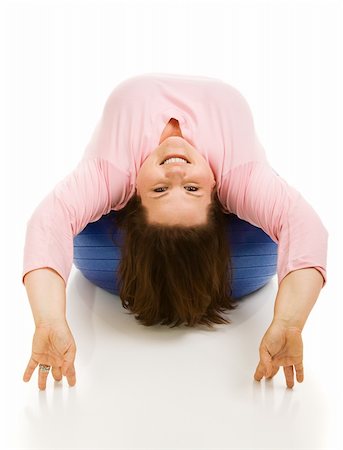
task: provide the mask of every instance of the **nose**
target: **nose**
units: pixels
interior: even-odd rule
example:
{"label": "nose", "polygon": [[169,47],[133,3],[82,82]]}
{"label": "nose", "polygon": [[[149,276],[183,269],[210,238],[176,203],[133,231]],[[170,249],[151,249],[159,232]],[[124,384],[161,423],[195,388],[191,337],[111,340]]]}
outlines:
{"label": "nose", "polygon": [[178,177],[184,177],[186,173],[186,168],[187,164],[181,164],[179,165],[172,165],[172,166],[167,168],[165,175],[169,178]]}

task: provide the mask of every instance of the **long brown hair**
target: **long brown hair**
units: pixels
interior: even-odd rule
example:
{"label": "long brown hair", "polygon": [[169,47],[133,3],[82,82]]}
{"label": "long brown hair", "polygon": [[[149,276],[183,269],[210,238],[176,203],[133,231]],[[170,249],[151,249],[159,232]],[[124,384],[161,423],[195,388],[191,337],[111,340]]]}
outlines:
{"label": "long brown hair", "polygon": [[201,323],[213,329],[212,323],[223,324],[232,322],[228,319],[223,317],[218,313],[237,308],[232,298],[232,273],[226,223],[223,211],[215,189],[211,196],[211,202],[208,207],[206,224],[194,226],[165,225],[148,222],[148,211],[142,204],[140,196],[135,193],[124,208],[115,212],[114,220],[118,229],[123,232],[123,245],[119,245],[121,249],[121,260],[118,267],[117,278],[123,307],[128,310],[145,326],[174,324],[171,328],[184,323],[189,328]]}

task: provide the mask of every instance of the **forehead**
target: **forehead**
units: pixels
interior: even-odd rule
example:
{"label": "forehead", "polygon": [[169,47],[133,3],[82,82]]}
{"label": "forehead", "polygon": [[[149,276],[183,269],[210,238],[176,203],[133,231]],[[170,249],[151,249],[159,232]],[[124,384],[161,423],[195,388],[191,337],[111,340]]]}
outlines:
{"label": "forehead", "polygon": [[164,214],[168,216],[168,217],[174,214],[176,216],[180,215],[185,216],[190,216],[197,215],[206,214],[207,208],[210,204],[211,200],[209,196],[204,195],[200,197],[196,197],[191,195],[179,195],[174,197],[169,195],[161,198],[146,198],[144,203],[148,210],[153,214]]}
{"label": "forehead", "polygon": [[190,214],[175,214],[175,212],[164,213],[148,210],[148,222],[168,225],[173,225],[192,226],[206,224],[207,222],[207,215],[205,207],[202,215],[198,207],[196,215],[193,211],[188,210]]}

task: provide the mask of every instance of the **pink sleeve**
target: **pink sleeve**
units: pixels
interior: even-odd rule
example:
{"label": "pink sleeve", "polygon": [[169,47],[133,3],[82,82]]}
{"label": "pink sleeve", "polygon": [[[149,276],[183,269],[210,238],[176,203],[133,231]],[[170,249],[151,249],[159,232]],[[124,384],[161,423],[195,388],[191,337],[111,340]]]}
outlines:
{"label": "pink sleeve", "polygon": [[50,267],[57,271],[64,280],[66,285],[70,274],[73,260],[73,237],[82,231],[88,223],[97,221],[103,215],[107,214],[113,209],[120,209],[127,195],[128,184],[127,175],[106,160],[101,158],[88,159],[84,158],[73,171],[57,184],[51,192],[40,202],[27,223],[22,276],[22,284],[25,274],[37,268]]}
{"label": "pink sleeve", "polygon": [[224,175],[222,181],[221,201],[229,212],[233,213],[242,219],[260,228],[278,244],[278,253],[277,272],[279,285],[284,277],[290,272],[298,269],[310,267],[316,268],[323,275],[323,287],[325,286],[327,277],[326,275],[328,232],[317,213],[295,188],[291,186],[273,170],[267,161],[250,161],[231,170]]}

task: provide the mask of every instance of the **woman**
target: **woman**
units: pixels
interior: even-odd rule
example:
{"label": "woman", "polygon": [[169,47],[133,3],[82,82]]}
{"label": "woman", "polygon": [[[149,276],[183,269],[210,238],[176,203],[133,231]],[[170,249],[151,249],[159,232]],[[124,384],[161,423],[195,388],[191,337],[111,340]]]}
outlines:
{"label": "woman", "polygon": [[40,364],[39,387],[44,390],[50,367],[56,381],[66,375],[70,386],[76,383],[74,363],[76,346],[65,317],[65,290],[73,260],[73,237],[82,231],[88,223],[96,221],[112,210],[117,211],[116,222],[126,232],[119,273],[121,284],[120,296],[124,307],[131,310],[144,325],[182,323],[192,326],[197,324],[230,323],[218,313],[236,307],[230,294],[230,253],[225,237],[222,213],[232,213],[265,231],[278,245],[278,289],[273,320],[260,345],[260,360],[255,373],[255,380],[274,376],[282,365],[288,388],[294,384],[294,366],[299,383],[303,380],[301,332],[309,313],[326,281],[326,260],[328,233],[317,214],[296,189],[287,184],[270,166],[255,131],[250,109],[242,95],[230,85],[214,78],[160,74],[147,74],[127,79],[114,89],[106,102],[101,119],[78,166],[53,189],[38,206],[28,223],[24,256],[23,282],[27,290],[36,325],[31,358],[24,375],[24,382],[29,380],[36,366]]}

